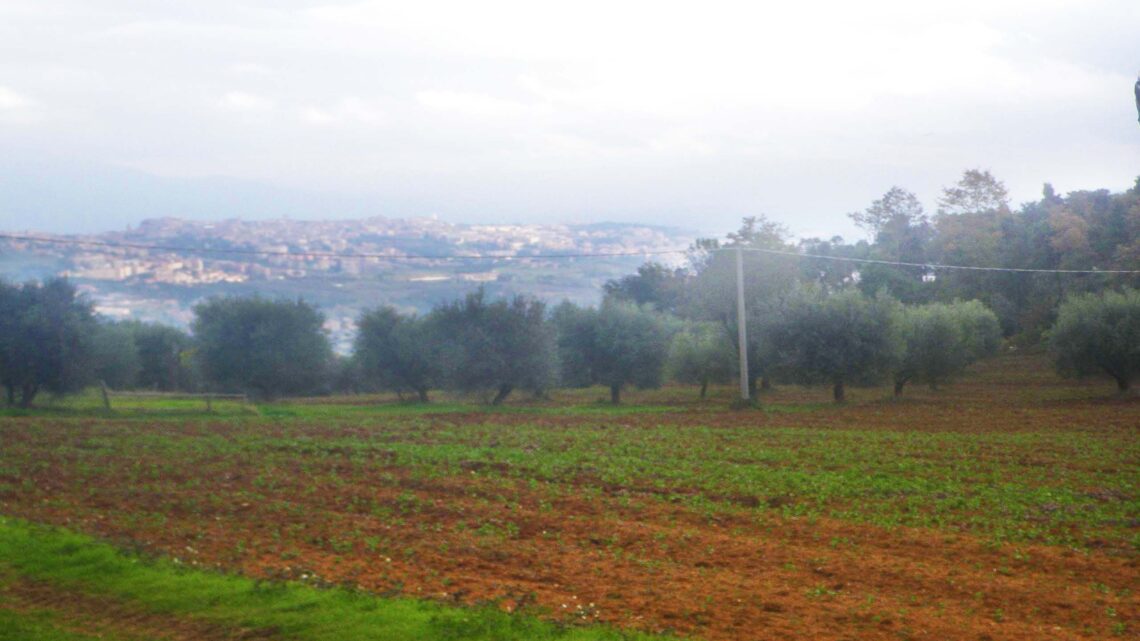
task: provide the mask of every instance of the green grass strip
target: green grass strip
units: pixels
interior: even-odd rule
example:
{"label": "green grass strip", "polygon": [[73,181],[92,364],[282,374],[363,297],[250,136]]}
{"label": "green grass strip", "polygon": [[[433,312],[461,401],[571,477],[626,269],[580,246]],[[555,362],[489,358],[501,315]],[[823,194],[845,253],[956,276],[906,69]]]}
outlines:
{"label": "green grass strip", "polygon": [[54,618],[50,612],[40,611],[28,613],[5,610],[0,602],[0,641],[120,641],[120,637],[112,637],[102,634],[95,636],[71,632],[57,626],[54,622]]}
{"label": "green grass strip", "polygon": [[[7,573],[56,584],[60,588],[117,598],[152,612],[188,616],[218,624],[246,628],[273,628],[280,637],[303,640],[351,641],[356,639],[415,640],[558,640],[569,641],[662,639],[657,637],[600,626],[564,626],[523,614],[508,614],[491,607],[473,608],[453,607],[407,598],[387,598],[341,589],[320,589],[294,583],[263,583],[244,577],[185,568],[166,560],[146,560],[128,554],[83,535],[0,516],[0,582]],[[6,611],[0,621],[0,639],[82,640],[86,637],[59,632],[42,613],[20,616]]]}

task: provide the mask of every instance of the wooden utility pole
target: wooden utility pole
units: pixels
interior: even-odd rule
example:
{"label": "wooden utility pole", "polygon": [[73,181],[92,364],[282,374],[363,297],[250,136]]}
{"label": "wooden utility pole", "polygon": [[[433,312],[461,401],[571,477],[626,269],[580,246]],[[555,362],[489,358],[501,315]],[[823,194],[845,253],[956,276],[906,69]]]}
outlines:
{"label": "wooden utility pole", "polygon": [[742,402],[748,402],[749,400],[747,340],[743,274],[743,256],[742,249],[738,246],[736,250],[736,278],[737,300],[738,342],[740,377],[740,397]]}

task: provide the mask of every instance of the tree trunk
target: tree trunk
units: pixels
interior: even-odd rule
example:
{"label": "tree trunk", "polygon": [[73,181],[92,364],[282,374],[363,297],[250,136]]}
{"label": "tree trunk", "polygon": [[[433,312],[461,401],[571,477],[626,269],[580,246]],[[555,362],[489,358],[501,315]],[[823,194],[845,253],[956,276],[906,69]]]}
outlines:
{"label": "tree trunk", "polygon": [[29,408],[38,392],[38,386],[31,384],[24,384],[21,389],[21,394],[20,407],[25,409]]}
{"label": "tree trunk", "polygon": [[611,384],[610,388],[611,396],[611,403],[615,405],[620,404],[620,398],[621,384]]}
{"label": "tree trunk", "polygon": [[504,384],[500,386],[498,391],[491,404],[496,407],[501,404],[513,390],[513,386],[511,385]]}
{"label": "tree trunk", "polygon": [[709,381],[707,377],[701,380],[700,393],[700,399],[703,400],[706,398]]}
{"label": "tree trunk", "polygon": [[418,395],[419,401],[422,403],[429,403],[430,401],[427,388],[420,388],[416,390]]}
{"label": "tree trunk", "polygon": [[1118,391],[1121,393],[1127,392],[1130,388],[1130,381],[1128,377],[1122,376],[1118,376],[1114,375],[1118,387]]}
{"label": "tree trunk", "polygon": [[845,401],[845,392],[844,385],[843,381],[835,381],[833,389],[833,398],[836,403],[841,403]]}

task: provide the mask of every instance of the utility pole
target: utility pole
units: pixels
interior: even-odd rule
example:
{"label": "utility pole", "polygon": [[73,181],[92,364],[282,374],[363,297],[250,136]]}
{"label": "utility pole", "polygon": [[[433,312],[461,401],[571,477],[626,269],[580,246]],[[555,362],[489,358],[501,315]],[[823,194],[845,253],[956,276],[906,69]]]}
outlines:
{"label": "utility pole", "polygon": [[743,275],[743,256],[742,249],[738,246],[736,250],[736,275],[737,299],[738,344],[740,375],[740,394],[741,402],[749,402],[747,339]]}

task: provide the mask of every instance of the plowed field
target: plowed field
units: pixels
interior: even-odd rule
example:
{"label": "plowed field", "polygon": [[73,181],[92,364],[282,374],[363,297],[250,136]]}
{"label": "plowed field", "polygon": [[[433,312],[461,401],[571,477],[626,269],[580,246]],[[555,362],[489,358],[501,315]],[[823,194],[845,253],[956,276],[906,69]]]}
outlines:
{"label": "plowed field", "polygon": [[[729,411],[722,400],[694,403],[684,389],[633,398],[656,403],[653,411],[609,411],[599,406],[516,406],[505,412],[307,413],[308,405],[266,407],[267,417],[25,417],[0,419],[0,513],[97,535],[129,549],[261,577],[356,586],[375,593],[412,595],[462,604],[487,602],[573,623],[606,622],[617,626],[715,639],[1098,639],[1136,635],[1140,616],[1140,401],[1113,397],[1111,384],[1059,381],[1035,358],[1006,356],[984,365],[944,391],[911,390],[898,402],[885,390],[857,390],[845,407],[826,404],[827,391],[782,387],[764,396],[765,410]],[[22,583],[19,602],[42,598],[48,588]]]}

